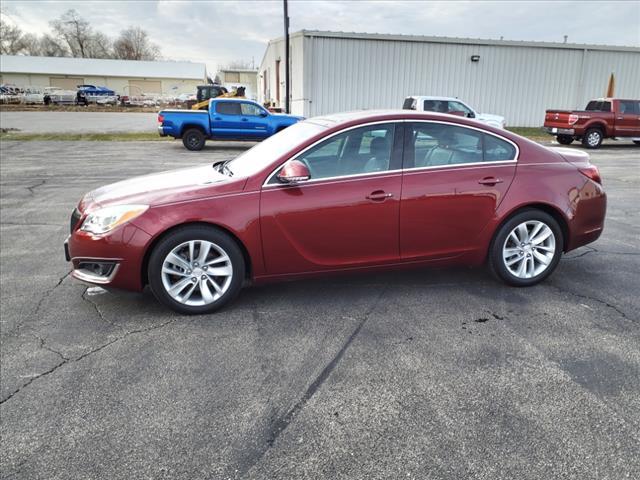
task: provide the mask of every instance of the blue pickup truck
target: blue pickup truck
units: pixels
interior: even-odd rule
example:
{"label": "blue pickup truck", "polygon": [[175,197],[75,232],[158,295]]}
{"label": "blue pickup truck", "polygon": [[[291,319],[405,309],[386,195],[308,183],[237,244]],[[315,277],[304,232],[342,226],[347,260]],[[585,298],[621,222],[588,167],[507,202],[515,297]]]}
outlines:
{"label": "blue pickup truck", "polygon": [[224,140],[260,141],[297,122],[304,117],[270,113],[259,104],[250,100],[233,98],[224,98],[210,100],[208,110],[163,110],[158,113],[158,131],[161,136],[169,136],[182,139],[184,145],[188,150],[197,151],[203,148],[207,139]]}

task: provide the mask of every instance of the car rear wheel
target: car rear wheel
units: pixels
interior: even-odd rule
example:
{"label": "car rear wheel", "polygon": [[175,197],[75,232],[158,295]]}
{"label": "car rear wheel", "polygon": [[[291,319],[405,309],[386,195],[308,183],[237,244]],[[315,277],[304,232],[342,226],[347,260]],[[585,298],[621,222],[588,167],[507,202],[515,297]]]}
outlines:
{"label": "car rear wheel", "polygon": [[206,139],[204,134],[201,130],[194,128],[185,131],[182,138],[183,144],[188,150],[193,151],[198,151],[203,149],[206,141]]}
{"label": "car rear wheel", "polygon": [[158,300],[179,313],[188,314],[213,313],[234,299],[241,289],[245,274],[245,265],[242,253],[236,242],[227,234],[217,229],[203,226],[192,226],[179,229],[162,239],[154,249],[149,259],[148,276],[151,289]]}
{"label": "car rear wheel", "polygon": [[521,287],[534,285],[544,280],[555,270],[561,258],[563,247],[563,235],[557,221],[547,213],[537,210],[526,210],[509,219],[498,231],[491,245],[489,255],[489,265],[496,276],[509,285]]}
{"label": "car rear wheel", "polygon": [[584,147],[591,149],[595,149],[599,148],[604,138],[603,134],[601,130],[597,128],[589,128],[585,133],[582,139],[582,143]]}
{"label": "car rear wheel", "polygon": [[572,136],[568,135],[558,135],[557,138],[558,143],[562,144],[563,145],[570,145],[574,140],[574,138]]}

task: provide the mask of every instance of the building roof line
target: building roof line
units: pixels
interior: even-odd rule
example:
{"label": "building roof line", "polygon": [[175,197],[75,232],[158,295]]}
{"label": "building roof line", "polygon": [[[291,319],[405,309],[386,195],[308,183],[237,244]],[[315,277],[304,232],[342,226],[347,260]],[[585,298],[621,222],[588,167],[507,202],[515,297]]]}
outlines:
{"label": "building roof line", "polygon": [[[396,41],[430,43],[451,43],[467,45],[547,48],[552,48],[576,50],[592,50],[619,51],[640,53],[640,47],[632,46],[624,46],[589,44],[553,42],[509,40],[487,39],[456,37],[410,35],[355,32],[345,32],[310,30],[302,30],[291,33],[290,38],[302,36],[311,37],[352,39],[367,40]],[[279,37],[270,41],[269,44],[282,41],[284,37]]]}

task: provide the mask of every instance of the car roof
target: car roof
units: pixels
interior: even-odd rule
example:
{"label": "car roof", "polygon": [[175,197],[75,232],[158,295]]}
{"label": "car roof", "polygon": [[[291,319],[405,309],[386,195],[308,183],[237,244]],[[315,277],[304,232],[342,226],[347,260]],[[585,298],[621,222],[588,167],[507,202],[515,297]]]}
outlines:
{"label": "car roof", "polygon": [[460,99],[455,97],[435,96],[413,95],[409,96],[405,98],[412,98],[424,100],[431,100],[450,101],[463,101]]}
{"label": "car roof", "polygon": [[249,102],[258,104],[259,103],[255,101],[250,99],[245,98],[229,97],[217,97],[210,100],[220,101],[241,102]]}
{"label": "car roof", "polygon": [[326,115],[310,118],[309,120],[315,123],[329,127],[350,123],[364,123],[378,120],[382,121],[387,120],[418,119],[443,120],[449,121],[462,118],[448,114],[433,112],[429,112],[401,109],[390,109],[388,110],[364,110],[345,112]]}

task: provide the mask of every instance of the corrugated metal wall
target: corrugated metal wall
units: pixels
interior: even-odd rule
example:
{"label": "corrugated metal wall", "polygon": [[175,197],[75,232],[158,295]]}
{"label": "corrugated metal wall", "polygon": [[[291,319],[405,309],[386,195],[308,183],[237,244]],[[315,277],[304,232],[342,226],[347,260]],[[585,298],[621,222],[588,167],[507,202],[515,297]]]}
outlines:
{"label": "corrugated metal wall", "polygon": [[[293,90],[292,97],[304,100],[304,116],[313,116],[347,110],[381,108],[400,108],[404,97],[412,94],[451,96],[463,99],[480,112],[504,115],[510,126],[541,126],[546,108],[583,108],[589,99],[604,95],[610,72],[616,74],[616,95],[640,99],[640,53],[526,46],[483,45],[368,39],[338,38],[307,35],[304,39],[304,92]],[[470,62],[471,55],[480,55],[480,62]],[[294,63],[291,69],[295,72],[299,65]]]}

